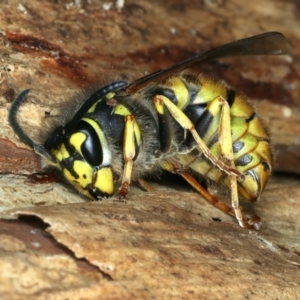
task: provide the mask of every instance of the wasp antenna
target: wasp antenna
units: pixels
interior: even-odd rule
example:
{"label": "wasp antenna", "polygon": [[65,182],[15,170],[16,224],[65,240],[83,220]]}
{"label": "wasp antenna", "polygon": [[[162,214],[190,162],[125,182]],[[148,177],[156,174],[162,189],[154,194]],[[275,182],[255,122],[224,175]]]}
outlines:
{"label": "wasp antenna", "polygon": [[39,155],[50,162],[55,163],[53,164],[57,163],[57,161],[51,154],[44,146],[39,144],[35,144],[34,147],[34,149],[35,153]]}
{"label": "wasp antenna", "polygon": [[50,161],[55,162],[57,162],[56,161],[47,149],[46,149],[41,145],[34,142],[25,132],[19,123],[17,119],[17,114],[22,103],[23,103],[27,96],[30,91],[31,90],[27,89],[21,92],[16,98],[12,104],[10,109],[9,112],[8,119],[11,126],[14,131],[21,141],[32,148],[37,154]]}
{"label": "wasp antenna", "polygon": [[30,91],[31,90],[27,89],[23,91],[22,91],[16,98],[12,104],[10,109],[8,118],[10,125],[21,141],[32,148],[34,148],[35,144],[35,142],[25,133],[23,129],[20,125],[17,119],[17,114],[22,103],[23,103],[27,96]]}

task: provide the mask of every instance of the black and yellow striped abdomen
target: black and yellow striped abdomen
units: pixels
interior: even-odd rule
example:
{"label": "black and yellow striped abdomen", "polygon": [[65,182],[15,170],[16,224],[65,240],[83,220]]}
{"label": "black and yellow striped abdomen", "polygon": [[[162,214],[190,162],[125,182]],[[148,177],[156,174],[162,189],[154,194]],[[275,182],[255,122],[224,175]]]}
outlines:
{"label": "black and yellow striped abdomen", "polygon": [[[219,140],[219,129],[221,113],[218,101],[213,101],[220,96],[228,102],[230,109],[232,144],[235,165],[238,170],[243,173],[245,177],[243,181],[239,182],[238,190],[241,195],[249,200],[254,201],[259,197],[265,186],[271,171],[272,159],[272,154],[268,132],[250,104],[244,97],[236,93],[224,84],[210,80],[207,77],[183,74],[177,77],[172,77],[162,84],[156,91],[161,93],[167,97],[175,103],[193,123],[199,135],[217,158],[222,158]],[[197,150],[197,146],[191,134],[188,132],[183,138],[183,140],[177,139],[179,146],[183,151],[175,156],[175,160],[183,166],[188,167],[207,178],[217,183],[222,182],[229,186],[228,176],[224,172],[217,168]]]}

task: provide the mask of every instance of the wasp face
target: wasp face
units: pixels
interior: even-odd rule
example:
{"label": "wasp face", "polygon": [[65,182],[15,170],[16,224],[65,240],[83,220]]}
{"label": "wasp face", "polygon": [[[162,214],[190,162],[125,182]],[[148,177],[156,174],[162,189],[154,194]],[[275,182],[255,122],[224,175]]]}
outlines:
{"label": "wasp face", "polygon": [[87,118],[82,118],[72,133],[66,133],[65,127],[60,127],[56,129],[49,139],[45,142],[45,147],[55,159],[56,163],[53,165],[61,171],[65,179],[75,187],[79,192],[84,194],[91,198],[98,199],[105,196],[110,196],[114,193],[113,174],[111,166],[110,168],[111,159],[111,155],[104,135],[99,125],[95,120]]}

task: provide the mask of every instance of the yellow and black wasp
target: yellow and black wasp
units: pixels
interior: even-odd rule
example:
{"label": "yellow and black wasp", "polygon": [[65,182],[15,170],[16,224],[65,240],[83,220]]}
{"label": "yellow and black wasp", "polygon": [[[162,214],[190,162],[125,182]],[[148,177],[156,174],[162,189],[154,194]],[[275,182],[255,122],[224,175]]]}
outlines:
{"label": "yellow and black wasp", "polygon": [[[181,176],[203,195],[206,200],[228,214],[235,216],[241,227],[259,229],[261,225],[259,217],[246,218],[241,212],[239,205],[239,195],[252,202],[259,198],[264,189],[272,169],[272,154],[268,132],[250,104],[245,98],[223,83],[216,82],[202,75],[195,75],[181,72],[190,67],[219,57],[243,55],[279,55],[288,53],[288,44],[284,36],[277,32],[269,32],[233,42],[197,55],[169,68],[155,72],[130,83],[123,81],[113,82],[102,88],[88,98],[71,119],[55,129],[43,145],[35,143],[24,131],[17,120],[17,114],[20,106],[30,91],[26,89],[18,95],[11,107],[9,114],[9,122],[21,141],[28,145],[51,166],[59,170],[65,179],[81,193],[95,200],[114,195],[114,178],[122,178],[117,197],[121,200],[127,198],[131,181],[137,181],[147,175],[164,170]],[[211,195],[196,179],[200,175],[209,180],[228,187],[231,195],[231,207]]]}

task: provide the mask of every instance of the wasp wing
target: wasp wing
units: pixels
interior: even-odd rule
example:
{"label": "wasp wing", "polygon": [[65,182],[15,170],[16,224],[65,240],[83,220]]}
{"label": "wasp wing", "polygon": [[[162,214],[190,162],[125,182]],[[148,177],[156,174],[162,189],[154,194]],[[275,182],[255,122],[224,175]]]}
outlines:
{"label": "wasp wing", "polygon": [[134,81],[129,85],[127,86],[126,91],[130,93],[136,92],[150,83],[156,81],[160,81],[176,73],[180,72],[197,64],[209,61],[213,59],[230,56],[260,55],[281,55],[289,53],[289,45],[284,35],[278,32],[268,32],[247,38],[235,41],[196,55],[175,65],[168,68],[151,73]]}

